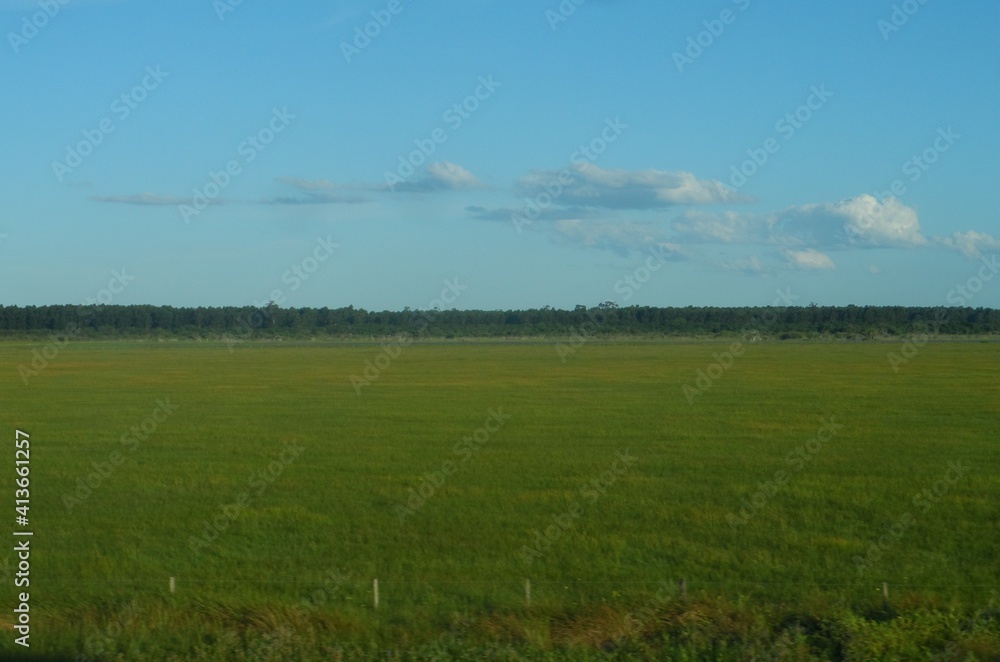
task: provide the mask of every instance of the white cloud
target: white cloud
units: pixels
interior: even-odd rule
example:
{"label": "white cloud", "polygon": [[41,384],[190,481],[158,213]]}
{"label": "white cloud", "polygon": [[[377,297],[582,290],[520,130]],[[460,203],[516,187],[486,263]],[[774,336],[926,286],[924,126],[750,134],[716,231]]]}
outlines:
{"label": "white cloud", "polygon": [[974,231],[955,232],[951,237],[943,237],[934,239],[939,243],[950,248],[961,251],[965,256],[971,259],[978,259],[983,256],[983,251],[1000,251],[1000,241],[988,234]]}
{"label": "white cloud", "polygon": [[832,248],[855,247],[916,247],[928,244],[928,239],[922,235],[917,211],[894,198],[888,198],[881,202],[872,196],[865,194],[854,198],[834,203],[818,203],[790,207],[765,217],[772,243],[789,246],[816,246]]}
{"label": "white cloud", "polygon": [[744,202],[748,199],[716,180],[699,180],[689,172],[669,172],[650,169],[642,171],[620,170],[606,170],[591,164],[582,164],[560,171],[537,171],[523,178],[516,184],[515,189],[519,195],[532,198],[545,194],[551,196],[555,203],[565,207],[575,205],[613,209],[658,209],[680,205]]}
{"label": "white cloud", "polygon": [[301,191],[305,194],[297,197],[289,196],[279,196],[262,200],[261,204],[278,205],[324,204],[355,204],[369,201],[366,197],[353,193],[343,193],[343,191],[354,190],[360,187],[342,185],[323,179],[312,180],[289,177],[277,177],[276,181]]}
{"label": "white cloud", "polygon": [[387,186],[382,188],[396,191],[421,193],[439,191],[452,191],[469,190],[484,187],[483,183],[474,175],[466,169],[456,164],[446,161],[428,164],[422,176],[412,181],[404,181],[391,187]]}
{"label": "white cloud", "polygon": [[738,259],[722,263],[721,267],[726,270],[733,271],[738,271],[753,274],[767,274],[773,270],[764,265],[757,255],[752,255],[747,258]]}
{"label": "white cloud", "polygon": [[922,235],[916,211],[892,197],[881,202],[869,195],[862,195],[851,199],[834,203],[818,203],[795,206],[764,216],[757,216],[729,211],[718,213],[689,210],[673,221],[672,226],[677,235],[696,241],[730,243],[756,243],[795,247],[810,247],[842,248],[851,246],[878,247],[914,247],[928,245],[928,239]]}
{"label": "white cloud", "polygon": [[729,211],[718,213],[710,213],[699,210],[690,210],[681,215],[672,222],[672,228],[679,236],[697,241],[709,242],[736,243],[769,242],[769,229],[766,219]]}
{"label": "white cloud", "polygon": [[922,234],[916,210],[904,204],[894,197],[890,197],[880,202],[875,197],[865,194],[850,200],[832,205],[832,212],[843,217],[846,221],[845,229],[863,243],[878,246],[897,246],[908,247],[925,245],[929,242]]}
{"label": "white cloud", "polygon": [[784,254],[792,267],[804,270],[826,270],[835,269],[836,266],[831,258],[827,255],[814,249],[808,249],[801,251],[785,250]]}
{"label": "white cloud", "polygon": [[280,197],[263,200],[267,204],[318,204],[367,202],[370,200],[356,191],[427,193],[442,191],[458,191],[485,188],[478,178],[465,168],[449,161],[429,163],[421,174],[412,180],[404,180],[394,185],[357,183],[351,184],[343,184],[323,179],[308,179],[289,177],[279,177],[276,181],[302,191],[305,195],[298,197]]}
{"label": "white cloud", "polygon": [[477,177],[466,169],[456,164],[445,161],[446,162],[431,163],[427,168],[427,175],[432,179],[440,182],[447,188],[454,190],[464,190],[482,187],[482,184]]}
{"label": "white cloud", "polygon": [[638,250],[656,249],[663,254],[669,255],[668,259],[679,259],[683,257],[683,250],[679,245],[666,241],[662,231],[655,226],[643,223],[625,222],[587,221],[579,219],[564,219],[553,222],[552,227],[558,239],[565,243],[588,247],[612,250],[620,254]]}

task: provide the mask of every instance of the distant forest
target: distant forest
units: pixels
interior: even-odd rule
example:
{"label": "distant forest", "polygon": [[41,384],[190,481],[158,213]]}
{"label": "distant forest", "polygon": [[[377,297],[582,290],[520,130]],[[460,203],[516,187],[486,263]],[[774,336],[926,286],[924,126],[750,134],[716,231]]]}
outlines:
{"label": "distant forest", "polygon": [[876,339],[914,334],[976,336],[1000,334],[1000,310],[984,308],[859,306],[679,307],[618,306],[610,301],[595,307],[579,305],[571,311],[551,308],[498,311],[468,310],[435,310],[371,311],[355,308],[282,308],[272,303],[259,307],[178,307],[143,305],[104,305],[0,306],[0,338],[90,338],[94,339],[151,338],[268,340],[309,338],[355,340],[382,339],[400,336],[419,338],[551,338],[634,336],[683,338],[688,337],[736,336],[782,340],[821,337]]}

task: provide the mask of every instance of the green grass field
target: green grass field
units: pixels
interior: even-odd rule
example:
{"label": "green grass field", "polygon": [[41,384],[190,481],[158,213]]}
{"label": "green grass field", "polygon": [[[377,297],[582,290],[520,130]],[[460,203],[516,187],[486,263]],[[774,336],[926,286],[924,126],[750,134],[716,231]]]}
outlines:
{"label": "green grass field", "polygon": [[[998,343],[930,343],[895,371],[887,358],[895,344],[787,343],[748,345],[727,371],[708,368],[727,344],[585,343],[563,362],[552,344],[432,344],[404,347],[358,395],[350,380],[382,353],[378,345],[238,345],[137,343],[71,343],[25,384],[17,367],[31,363],[33,344],[0,344],[4,389],[2,418],[10,457],[3,481],[14,527],[14,429],[31,434],[31,651],[91,659],[328,659],[379,653],[420,660],[437,650],[518,659],[617,656],[701,659],[787,658],[908,659],[906,645],[963,659],[1000,659],[1000,388]],[[710,388],[688,400],[698,369],[717,376]],[[3,570],[11,604],[16,556],[9,552]],[[19,650],[12,631],[0,645],[2,655]],[[890,587],[890,608],[882,608],[882,582]],[[372,607],[374,578],[379,578],[379,609]],[[834,638],[856,648],[823,648]],[[531,606],[525,605],[525,579],[531,580]]]}

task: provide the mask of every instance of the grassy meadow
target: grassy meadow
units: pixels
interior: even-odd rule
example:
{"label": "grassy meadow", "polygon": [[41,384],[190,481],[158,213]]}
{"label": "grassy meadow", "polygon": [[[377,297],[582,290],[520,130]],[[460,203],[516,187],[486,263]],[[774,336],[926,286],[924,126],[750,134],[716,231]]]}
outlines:
{"label": "grassy meadow", "polygon": [[[427,343],[392,349],[367,344],[70,343],[26,382],[17,373],[39,345],[0,344],[4,435],[13,440],[15,427],[31,434],[31,651],[58,659],[350,659],[463,659],[647,659],[1000,659],[1000,343],[929,342],[896,371],[886,356],[900,347],[881,343],[764,343],[745,346],[726,368],[728,343],[587,342],[562,360],[553,343]],[[16,594],[11,578],[17,559],[0,553],[9,604]],[[13,510],[13,442],[3,483]],[[0,655],[19,653],[12,634],[0,642]],[[379,609],[374,609],[374,578],[379,580]]]}

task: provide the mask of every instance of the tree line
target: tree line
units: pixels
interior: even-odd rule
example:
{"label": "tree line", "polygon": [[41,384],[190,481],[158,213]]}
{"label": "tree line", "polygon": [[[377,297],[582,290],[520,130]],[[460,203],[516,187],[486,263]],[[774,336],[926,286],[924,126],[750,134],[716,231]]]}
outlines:
{"label": "tree line", "polygon": [[270,303],[262,307],[183,307],[140,305],[98,305],[0,306],[0,338],[26,338],[67,335],[78,338],[108,339],[133,337],[207,339],[264,339],[283,338],[370,339],[406,335],[430,338],[484,338],[602,336],[695,337],[748,335],[762,339],[789,339],[819,337],[870,339],[921,333],[952,335],[992,335],[1000,333],[1000,309],[955,307],[852,306],[680,307],[619,306],[607,301],[597,306],[578,305],[572,311],[547,307],[523,310],[432,310],[370,311],[350,306],[342,308],[282,308]]}

